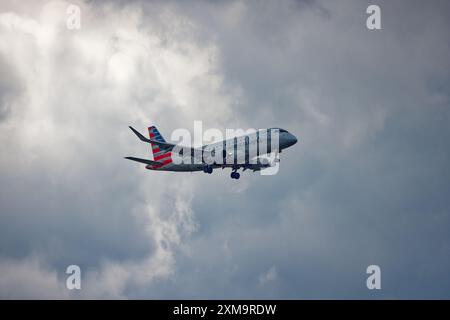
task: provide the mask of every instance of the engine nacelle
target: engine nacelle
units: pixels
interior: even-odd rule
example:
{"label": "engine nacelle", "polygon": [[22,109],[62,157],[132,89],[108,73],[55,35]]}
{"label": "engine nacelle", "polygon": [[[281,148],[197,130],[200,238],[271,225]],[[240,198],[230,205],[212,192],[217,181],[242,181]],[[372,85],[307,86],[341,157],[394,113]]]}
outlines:
{"label": "engine nacelle", "polygon": [[272,165],[270,160],[267,158],[261,158],[261,157],[257,159],[257,162],[262,165],[265,166],[270,166]]}
{"label": "engine nacelle", "polygon": [[277,153],[273,154],[258,157],[257,159],[257,163],[261,164],[262,166],[266,166],[271,167],[276,166],[278,162],[280,162],[279,154]]}

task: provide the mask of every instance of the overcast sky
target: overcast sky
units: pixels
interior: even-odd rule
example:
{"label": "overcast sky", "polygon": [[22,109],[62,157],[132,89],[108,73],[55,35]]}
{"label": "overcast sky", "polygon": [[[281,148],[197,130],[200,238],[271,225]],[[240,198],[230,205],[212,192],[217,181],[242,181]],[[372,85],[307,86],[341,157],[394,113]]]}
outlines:
{"label": "overcast sky", "polygon": [[[81,29],[73,30],[66,28],[68,1],[0,1],[0,298],[422,298],[450,298],[450,3],[446,1],[171,1],[167,2],[113,1],[72,1],[81,8]],[[244,171],[240,180],[229,179],[229,170],[219,170],[213,174],[154,172],[122,158],[129,155],[151,159],[150,148],[136,139],[127,126],[132,125],[144,133],[148,125],[156,125],[168,141],[175,128],[193,129],[194,120],[201,120],[205,129],[284,127],[298,137],[300,142],[282,153],[279,174],[270,177]],[[65,285],[67,265],[78,264],[82,271],[82,290],[69,291]],[[375,263],[381,267],[382,290],[366,289],[366,267]],[[367,5],[380,5],[382,30],[366,29]]]}

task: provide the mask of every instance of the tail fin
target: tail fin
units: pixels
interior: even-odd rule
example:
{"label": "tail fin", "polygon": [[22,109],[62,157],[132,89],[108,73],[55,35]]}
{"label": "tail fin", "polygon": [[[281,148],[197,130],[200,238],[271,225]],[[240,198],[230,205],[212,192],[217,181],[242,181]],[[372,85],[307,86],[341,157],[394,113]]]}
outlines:
{"label": "tail fin", "polygon": [[158,129],[154,126],[152,126],[148,128],[150,139],[162,142],[166,142],[165,140],[159,132]]}
{"label": "tail fin", "polygon": [[[171,151],[167,150],[152,142],[151,144],[153,156],[155,161],[167,162],[169,159],[171,163]],[[155,126],[150,126],[149,128],[148,126],[149,135],[150,139],[165,143],[166,141]]]}

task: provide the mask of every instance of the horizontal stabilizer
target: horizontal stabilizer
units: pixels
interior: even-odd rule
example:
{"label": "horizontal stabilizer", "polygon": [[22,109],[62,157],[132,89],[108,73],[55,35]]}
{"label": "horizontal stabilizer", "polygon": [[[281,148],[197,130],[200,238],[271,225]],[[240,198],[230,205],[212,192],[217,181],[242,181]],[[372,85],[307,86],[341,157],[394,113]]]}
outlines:
{"label": "horizontal stabilizer", "polygon": [[125,159],[127,159],[138,162],[150,165],[160,165],[163,163],[161,162],[145,159],[133,157],[125,157]]}
{"label": "horizontal stabilizer", "polygon": [[129,126],[129,127],[141,141],[147,142],[150,143],[151,141],[136,130],[133,127]]}
{"label": "horizontal stabilizer", "polygon": [[152,143],[157,145],[162,148],[169,150],[172,150],[175,145],[173,144],[168,143],[160,141],[155,140],[153,139],[149,139],[144,136],[132,127],[130,125],[129,127],[135,134],[140,140],[148,143]]}

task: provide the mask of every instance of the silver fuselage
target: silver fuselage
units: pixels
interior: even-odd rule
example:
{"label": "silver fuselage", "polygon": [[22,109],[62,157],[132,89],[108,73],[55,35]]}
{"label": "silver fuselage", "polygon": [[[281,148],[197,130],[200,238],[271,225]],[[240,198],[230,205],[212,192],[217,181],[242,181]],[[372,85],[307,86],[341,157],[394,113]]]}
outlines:
{"label": "silver fuselage", "polygon": [[[277,153],[295,144],[298,140],[294,135],[283,129],[276,128],[272,129],[263,129],[255,131],[251,133],[205,145],[200,150],[204,150],[209,156],[195,156],[181,147],[175,150],[171,154],[171,162],[161,166],[146,165],[146,168],[150,170],[183,172],[204,171],[207,166],[214,168],[224,168],[229,167],[237,169],[240,168],[258,168],[256,164],[261,156],[273,153]],[[261,164],[261,168],[266,167]],[[274,129],[277,131],[274,135]]]}

